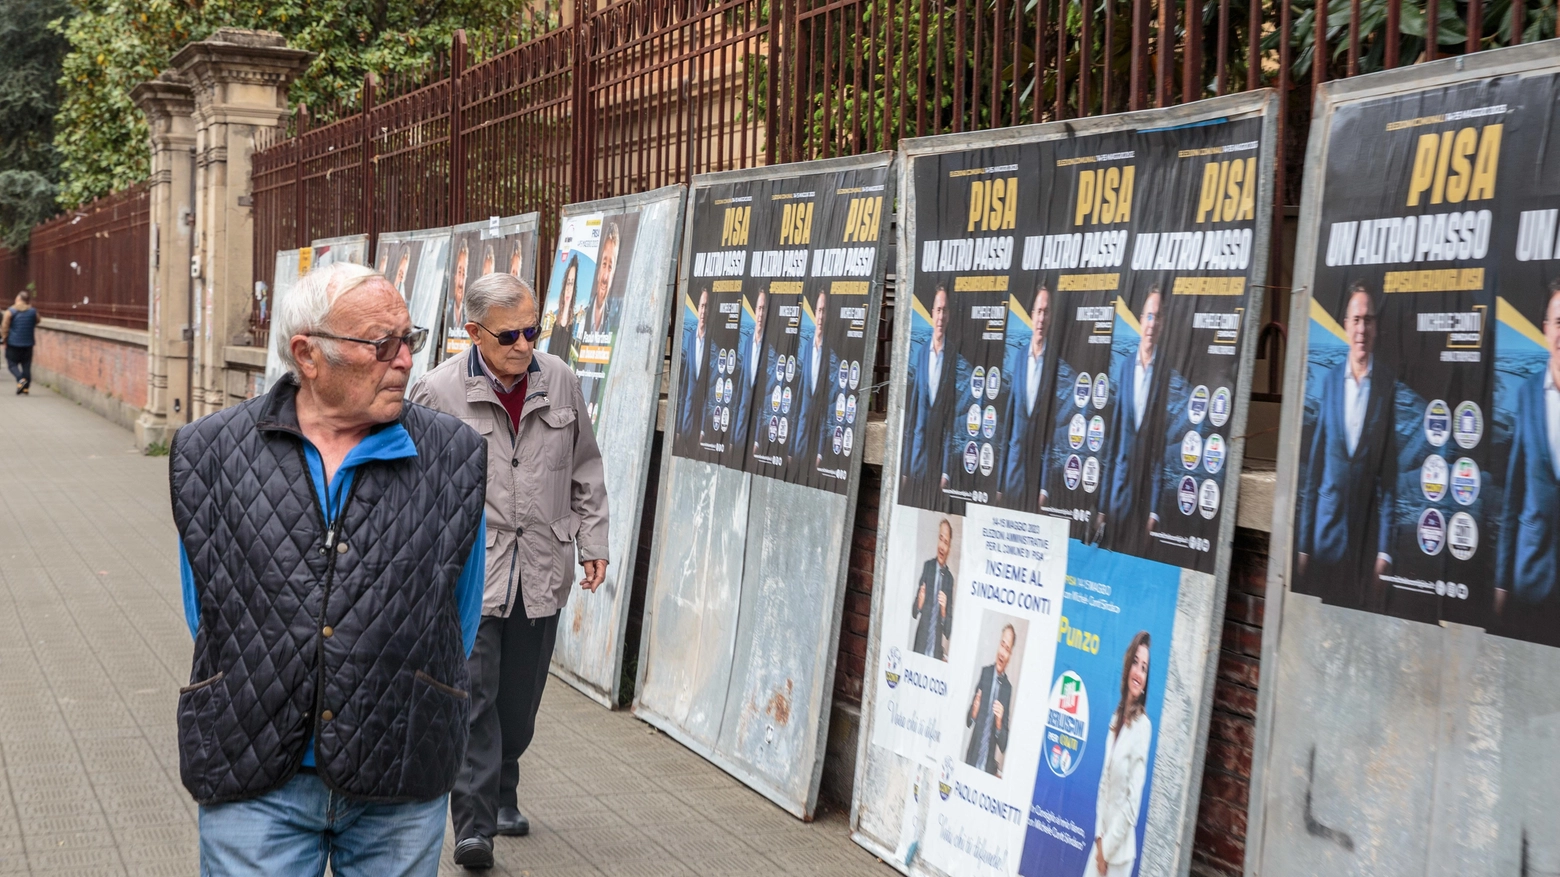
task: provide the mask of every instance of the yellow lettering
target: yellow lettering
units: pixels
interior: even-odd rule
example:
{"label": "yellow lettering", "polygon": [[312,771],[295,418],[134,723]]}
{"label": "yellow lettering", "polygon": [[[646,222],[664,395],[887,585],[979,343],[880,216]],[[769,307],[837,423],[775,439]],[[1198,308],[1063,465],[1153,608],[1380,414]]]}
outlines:
{"label": "yellow lettering", "polygon": [[1106,224],[1110,224],[1114,221],[1118,204],[1118,190],[1121,176],[1119,168],[1112,167],[1105,170],[1104,175],[1105,203],[1099,212],[1100,221]]}
{"label": "yellow lettering", "polygon": [[1419,136],[1407,199],[1407,206],[1418,206],[1422,194],[1428,191],[1433,181],[1435,161],[1439,140],[1438,135],[1430,133]]}
{"label": "yellow lettering", "polygon": [[1452,146],[1451,165],[1452,176],[1448,180],[1446,188],[1446,200],[1451,203],[1462,203],[1471,184],[1471,167],[1469,159],[1474,153],[1478,138],[1476,128],[1469,127],[1458,130]]}
{"label": "yellow lettering", "polygon": [[967,231],[974,231],[977,223],[981,221],[985,213],[987,197],[987,182],[976,180],[971,183],[971,196],[968,220]]}
{"label": "yellow lettering", "polygon": [[1245,163],[1243,187],[1241,193],[1239,208],[1234,219],[1239,220],[1253,220],[1255,213],[1255,203],[1257,195],[1257,182],[1256,161],[1254,157],[1246,159]]}
{"label": "yellow lettering", "polygon": [[1449,130],[1440,134],[1439,150],[1430,202],[1433,206],[1443,202],[1449,159],[1454,133]]}
{"label": "yellow lettering", "polygon": [[1016,224],[1016,208],[1018,200],[1018,177],[1008,177],[1007,193],[1002,220],[1001,229],[1014,229]]}
{"label": "yellow lettering", "polygon": [[1006,187],[1005,180],[999,178],[991,181],[990,185],[991,189],[988,201],[988,210],[982,230],[989,231],[1000,227],[1003,211],[1003,202],[1006,196]]}
{"label": "yellow lettering", "polygon": [[[1219,182],[1223,165],[1217,162],[1210,162],[1205,165],[1196,218],[1197,224],[1206,221],[1209,211],[1213,209],[1217,201],[1219,189]],[[1212,219],[1219,221],[1221,217],[1216,213]]]}
{"label": "yellow lettering", "polygon": [[1485,127],[1482,131],[1467,200],[1482,200],[1494,198],[1498,161],[1503,130],[1503,124],[1496,123]]}
{"label": "yellow lettering", "polygon": [[1078,180],[1078,188],[1077,205],[1075,211],[1075,225],[1082,225],[1088,213],[1093,202],[1093,192],[1095,185],[1095,171],[1087,170],[1080,172]]}
{"label": "yellow lettering", "polygon": [[1133,187],[1135,171],[1135,165],[1127,165],[1122,168],[1121,175],[1121,183],[1117,193],[1117,208],[1114,221],[1118,223],[1130,221],[1132,212]]}

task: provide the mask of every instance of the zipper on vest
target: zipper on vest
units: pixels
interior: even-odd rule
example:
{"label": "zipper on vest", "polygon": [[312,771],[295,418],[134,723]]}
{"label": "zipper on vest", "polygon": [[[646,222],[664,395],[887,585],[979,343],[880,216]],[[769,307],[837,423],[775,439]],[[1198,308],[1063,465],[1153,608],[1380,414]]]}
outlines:
{"label": "zipper on vest", "polygon": [[[314,634],[316,642],[316,689],[310,722],[312,743],[318,745],[324,686],[324,637],[319,633],[327,611],[337,553],[331,550],[336,540],[336,529],[356,493],[358,481],[356,476],[333,520],[327,518],[311,475],[308,470],[307,458],[301,442],[297,447],[313,502],[313,507],[326,531],[326,545],[321,551],[326,557],[326,567],[323,584],[320,615],[314,622]],[[316,770],[322,768],[316,753]]]}

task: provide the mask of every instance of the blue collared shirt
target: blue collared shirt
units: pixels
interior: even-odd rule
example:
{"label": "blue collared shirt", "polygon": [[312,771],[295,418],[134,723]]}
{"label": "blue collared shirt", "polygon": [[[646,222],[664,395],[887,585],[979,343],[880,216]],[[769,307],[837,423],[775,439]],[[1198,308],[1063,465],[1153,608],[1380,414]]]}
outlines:
{"label": "blue collared shirt", "polygon": [[[416,447],[403,426],[398,423],[368,436],[348,453],[331,481],[326,481],[321,453],[308,441],[304,440],[305,457],[310,475],[326,521],[334,521],[341,510],[343,498],[349,494],[356,468],[363,463],[417,457]],[[470,656],[480,622],[485,572],[485,511],[471,550],[457,583],[456,596],[466,656]],[[200,608],[192,570],[182,540],[179,545],[180,573],[186,619],[192,638],[199,632]],[[314,766],[314,745],[312,737],[302,762],[305,766]]]}

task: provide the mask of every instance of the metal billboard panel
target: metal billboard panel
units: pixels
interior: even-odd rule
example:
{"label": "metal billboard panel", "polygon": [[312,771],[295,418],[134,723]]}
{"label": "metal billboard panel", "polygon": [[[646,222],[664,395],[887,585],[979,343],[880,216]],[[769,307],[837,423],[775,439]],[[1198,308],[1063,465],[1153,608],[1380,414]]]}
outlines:
{"label": "metal billboard panel", "polygon": [[360,265],[367,265],[368,236],[362,234],[316,239],[311,244],[313,254],[311,269],[321,267],[338,262],[343,262]]}
{"label": "metal billboard panel", "polygon": [[849,527],[861,462],[893,193],[890,154],[882,154],[697,176],[689,199],[674,336],[665,449],[634,712],[801,818],[811,818],[821,777],[848,553]]}
{"label": "metal billboard panel", "polygon": [[[274,280],[269,297],[269,311],[273,320],[280,303],[285,300],[306,270],[300,270],[304,252],[309,248],[278,250],[275,256]],[[258,393],[267,392],[286,372],[279,355],[279,346],[282,342],[273,331],[269,335],[264,373],[257,389]]]}
{"label": "metal billboard panel", "polygon": [[[1552,481],[1553,462],[1543,445],[1546,377],[1553,364],[1554,217],[1560,196],[1554,177],[1560,61],[1553,44],[1538,42],[1325,84],[1316,97],[1301,205],[1271,545],[1245,864],[1246,874],[1539,874],[1560,872],[1560,761],[1554,754],[1560,635],[1542,534],[1551,532],[1560,502],[1538,490]],[[1339,396],[1365,401],[1353,418],[1337,404]],[[1335,440],[1354,442],[1347,459],[1330,453]]]}
{"label": "metal billboard panel", "polygon": [[1188,872],[1231,547],[1251,373],[1271,228],[1276,96],[1260,91],[1154,111],[902,142],[897,306],[877,561],[852,822],[856,841],[906,874],[1094,874],[1106,855],[1109,874],[1182,875]]}
{"label": "metal billboard panel", "polygon": [[464,294],[468,284],[481,276],[498,271],[509,273],[524,281],[534,289],[536,285],[539,213],[534,212],[507,217],[491,217],[487,220],[456,225],[451,230],[449,274],[446,284],[447,293],[438,308],[439,320],[432,326],[434,330],[430,345],[436,348],[433,360],[437,362],[470,349],[470,340],[464,329]]}
{"label": "metal billboard panel", "polygon": [[560,240],[553,254],[553,289],[543,291],[543,326],[557,323],[558,299],[572,260],[580,287],[591,292],[589,300],[574,299],[581,315],[568,360],[581,381],[605,469],[608,505],[612,522],[606,578],[594,593],[577,592],[563,612],[552,662],[552,672],[609,709],[619,704],[625,634],[638,546],[638,529],[654,434],[659,391],[662,384],[667,321],[674,296],[685,187],[677,185],[645,193],[566,206],[562,212]]}
{"label": "metal billboard panel", "polygon": [[413,325],[430,329],[430,338],[422,351],[414,355],[407,386],[411,387],[436,361],[437,331],[441,323],[449,272],[451,228],[442,228],[382,233],[377,239],[374,268],[387,278],[406,299]]}

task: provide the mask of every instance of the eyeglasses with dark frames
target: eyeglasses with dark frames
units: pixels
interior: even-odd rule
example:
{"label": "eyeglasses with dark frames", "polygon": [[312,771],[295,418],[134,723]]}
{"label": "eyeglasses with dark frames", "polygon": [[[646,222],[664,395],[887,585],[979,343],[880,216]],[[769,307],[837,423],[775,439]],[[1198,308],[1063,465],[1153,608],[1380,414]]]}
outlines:
{"label": "eyeglasses with dark frames", "polygon": [[534,342],[540,333],[540,326],[533,326],[522,329],[507,330],[502,332],[494,332],[481,324],[473,321],[474,324],[494,337],[501,346],[508,347],[514,345],[522,335],[529,342]]}
{"label": "eyeglasses with dark frames", "polygon": [[403,344],[408,347],[412,354],[419,353],[426,345],[429,335],[429,328],[414,327],[410,332],[402,336],[389,336],[375,340],[336,335],[319,332],[308,333],[309,337],[325,338],[333,340],[367,344],[374,347],[376,361],[387,362],[394,360]]}

